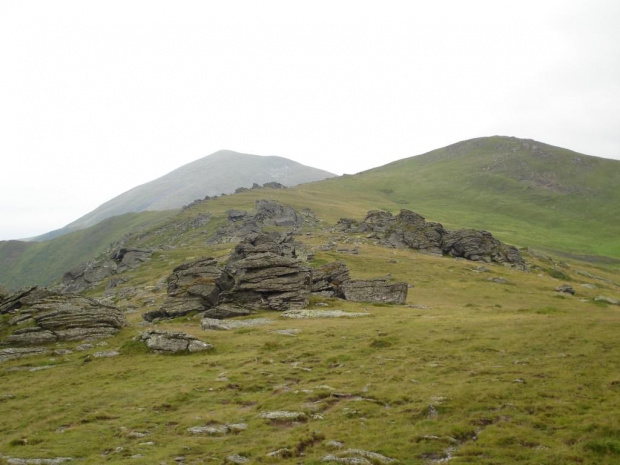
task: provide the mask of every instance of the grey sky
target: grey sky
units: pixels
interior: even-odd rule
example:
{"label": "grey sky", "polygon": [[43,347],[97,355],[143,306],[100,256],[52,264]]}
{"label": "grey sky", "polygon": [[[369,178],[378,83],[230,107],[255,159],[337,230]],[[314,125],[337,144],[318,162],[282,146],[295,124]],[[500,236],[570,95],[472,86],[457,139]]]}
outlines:
{"label": "grey sky", "polygon": [[81,1],[6,1],[0,3],[0,153],[2,157],[2,181],[0,185],[0,239],[34,236],[63,226],[120,193],[221,148],[262,155],[278,155],[337,173],[353,173],[470,138],[497,134],[531,138],[592,155],[620,159],[620,2],[614,1],[349,1],[119,1],[93,2]]}

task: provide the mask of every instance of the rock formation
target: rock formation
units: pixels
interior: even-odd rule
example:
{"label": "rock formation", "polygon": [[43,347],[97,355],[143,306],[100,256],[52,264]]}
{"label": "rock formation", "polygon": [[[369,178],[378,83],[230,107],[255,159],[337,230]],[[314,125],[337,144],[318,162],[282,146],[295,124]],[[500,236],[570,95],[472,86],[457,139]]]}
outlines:
{"label": "rock formation", "polygon": [[342,290],[344,294],[344,299],[359,302],[374,302],[396,304],[404,304],[406,300],[408,288],[407,283],[401,282],[393,282],[383,279],[372,279],[368,280],[351,280],[347,281],[342,284]]}
{"label": "rock formation", "polygon": [[173,354],[187,352],[197,352],[212,349],[213,345],[209,344],[183,332],[169,331],[150,330],[142,333],[138,339],[146,344],[149,350],[158,353]]}
{"label": "rock formation", "polygon": [[5,298],[0,301],[0,314],[10,316],[7,323],[10,334],[2,341],[3,344],[22,345],[34,345],[66,340],[93,340],[111,336],[127,323],[123,313],[115,307],[102,304],[90,298],[72,294],[60,294],[43,288],[31,287],[17,292]]}
{"label": "rock formation", "polygon": [[263,226],[285,226],[289,228],[299,228],[307,224],[316,224],[318,221],[311,210],[307,209],[298,211],[289,206],[284,205],[277,201],[260,199],[256,201],[256,214],[237,210],[230,210],[227,212],[228,216],[228,221],[227,225],[220,228],[208,242],[209,244],[235,242],[239,241],[259,232]]}
{"label": "rock formation", "polygon": [[131,269],[135,269],[143,263],[151,259],[153,249],[119,247],[113,250],[105,259],[90,261],[75,268],[64,274],[62,281],[61,293],[78,293],[91,288],[102,282],[105,278]]}
{"label": "rock formation", "polygon": [[313,294],[325,297],[329,297],[346,298],[342,289],[342,283],[350,280],[349,271],[345,264],[340,261],[325,264],[319,268],[312,270],[312,285],[311,289]]}
{"label": "rock formation", "polygon": [[493,262],[510,266],[522,270],[526,269],[525,263],[520,253],[515,247],[504,244],[492,236],[490,232],[465,229],[449,232],[439,223],[428,222],[420,215],[408,210],[403,210],[395,216],[388,212],[375,210],[369,211],[365,219],[361,223],[351,219],[341,219],[337,226],[339,230],[350,233],[365,233],[370,238],[378,238],[383,245],[394,247],[406,247],[436,254],[445,254],[456,257],[461,257],[475,261]]}

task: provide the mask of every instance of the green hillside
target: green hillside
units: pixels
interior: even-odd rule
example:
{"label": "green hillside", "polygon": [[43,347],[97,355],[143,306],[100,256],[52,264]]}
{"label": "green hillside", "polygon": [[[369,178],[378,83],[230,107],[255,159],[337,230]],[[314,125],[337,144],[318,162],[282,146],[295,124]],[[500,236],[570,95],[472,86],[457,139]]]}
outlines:
{"label": "green hillside", "polygon": [[[363,218],[369,209],[384,209],[396,213],[402,208],[407,208],[453,229],[464,227],[489,230],[502,241],[522,247],[530,247],[619,267],[620,252],[620,161],[589,156],[533,141],[498,136],[465,141],[421,155],[405,159],[355,175],[348,175],[281,190],[254,190],[199,204],[188,212],[160,214],[174,223],[197,213],[223,213],[230,208],[248,209],[259,198],[276,199],[300,209],[309,207],[323,220],[333,224],[343,217]],[[32,283],[47,284],[59,278],[63,272],[103,252],[110,244],[137,227],[144,228],[159,214],[124,216],[93,228],[38,244],[0,242],[0,284],[10,287],[17,287]],[[145,246],[158,244],[141,243]]]}

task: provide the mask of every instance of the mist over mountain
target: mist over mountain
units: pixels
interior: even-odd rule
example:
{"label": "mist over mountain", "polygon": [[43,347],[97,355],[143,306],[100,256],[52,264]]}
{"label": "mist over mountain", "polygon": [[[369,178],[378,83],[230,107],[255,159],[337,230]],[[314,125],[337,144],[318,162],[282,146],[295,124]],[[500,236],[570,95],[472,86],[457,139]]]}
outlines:
{"label": "mist over mountain", "polygon": [[255,183],[262,184],[270,182],[277,182],[288,187],[303,183],[326,179],[335,175],[326,171],[307,166],[282,157],[274,156],[262,156],[240,153],[228,150],[222,150],[185,165],[157,179],[134,188],[108,201],[82,217],[62,228],[34,238],[35,241],[43,241],[95,225],[105,219],[127,213],[168,210],[178,208],[195,200],[210,196],[233,193],[238,187],[250,187]]}

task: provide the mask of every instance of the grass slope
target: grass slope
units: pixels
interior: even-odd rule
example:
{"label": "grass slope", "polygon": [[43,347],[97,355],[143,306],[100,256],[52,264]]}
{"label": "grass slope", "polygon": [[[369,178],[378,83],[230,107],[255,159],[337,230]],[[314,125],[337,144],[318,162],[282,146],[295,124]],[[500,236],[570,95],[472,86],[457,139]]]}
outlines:
{"label": "grass slope", "polygon": [[111,244],[120,240],[130,231],[138,231],[142,228],[161,221],[175,212],[151,212],[139,214],[126,214],[106,220],[95,226],[86,230],[77,231],[47,242],[0,241],[0,283],[8,288],[13,289],[33,284],[47,285],[60,278],[67,271],[93,258],[106,251]]}
{"label": "grass slope", "polygon": [[[197,316],[154,325],[160,329],[183,330],[215,345],[215,351],[181,356],[150,355],[132,340],[144,327],[140,313],[157,307],[165,297],[164,278],[181,262],[202,256],[226,257],[233,244],[205,247],[205,240],[221,222],[220,216],[229,208],[251,209],[253,197],[250,193],[210,201],[180,213],[177,220],[186,219],[206,209],[215,213],[211,224],[176,236],[161,227],[143,231],[133,243],[171,245],[153,256],[153,260],[123,275],[128,281],[116,288],[115,304],[127,310],[131,325],[102,346],[79,351],[76,343],[63,344],[74,352],[7,362],[0,366],[0,456],[34,458],[72,457],[85,464],[222,463],[233,453],[249,458],[251,463],[319,464],[327,454],[340,454],[328,441],[341,441],[346,449],[362,449],[394,458],[405,464],[429,464],[448,459],[461,464],[579,463],[616,464],[620,459],[620,427],[618,423],[620,380],[616,368],[620,362],[620,314],[617,307],[591,301],[601,293],[620,299],[617,275],[587,264],[567,263],[556,269],[548,259],[526,256],[534,272],[521,272],[490,264],[490,273],[476,273],[472,262],[380,247],[362,235],[352,237],[333,232],[325,225],[297,236],[317,252],[311,266],[338,259],[346,261],[355,279],[388,274],[412,284],[406,306],[359,304],[315,297],[313,307],[371,312],[371,316],[357,319],[319,320],[284,320],[271,311],[260,315],[275,320],[271,325],[227,332],[202,332]],[[190,434],[188,427],[246,422],[249,428],[236,434],[212,437]],[[308,415],[308,421],[277,423],[258,418],[260,413],[275,410],[301,411]],[[335,241],[336,249],[359,247],[359,255],[317,249],[328,241]],[[575,297],[555,294],[554,288],[566,280],[579,292]],[[110,359],[93,357],[97,351],[118,349],[122,355]],[[300,329],[295,338],[275,333],[276,329]],[[291,456],[271,457],[266,454],[286,448]],[[101,298],[105,283],[89,294]],[[503,277],[506,283],[490,282],[488,277]]]}

